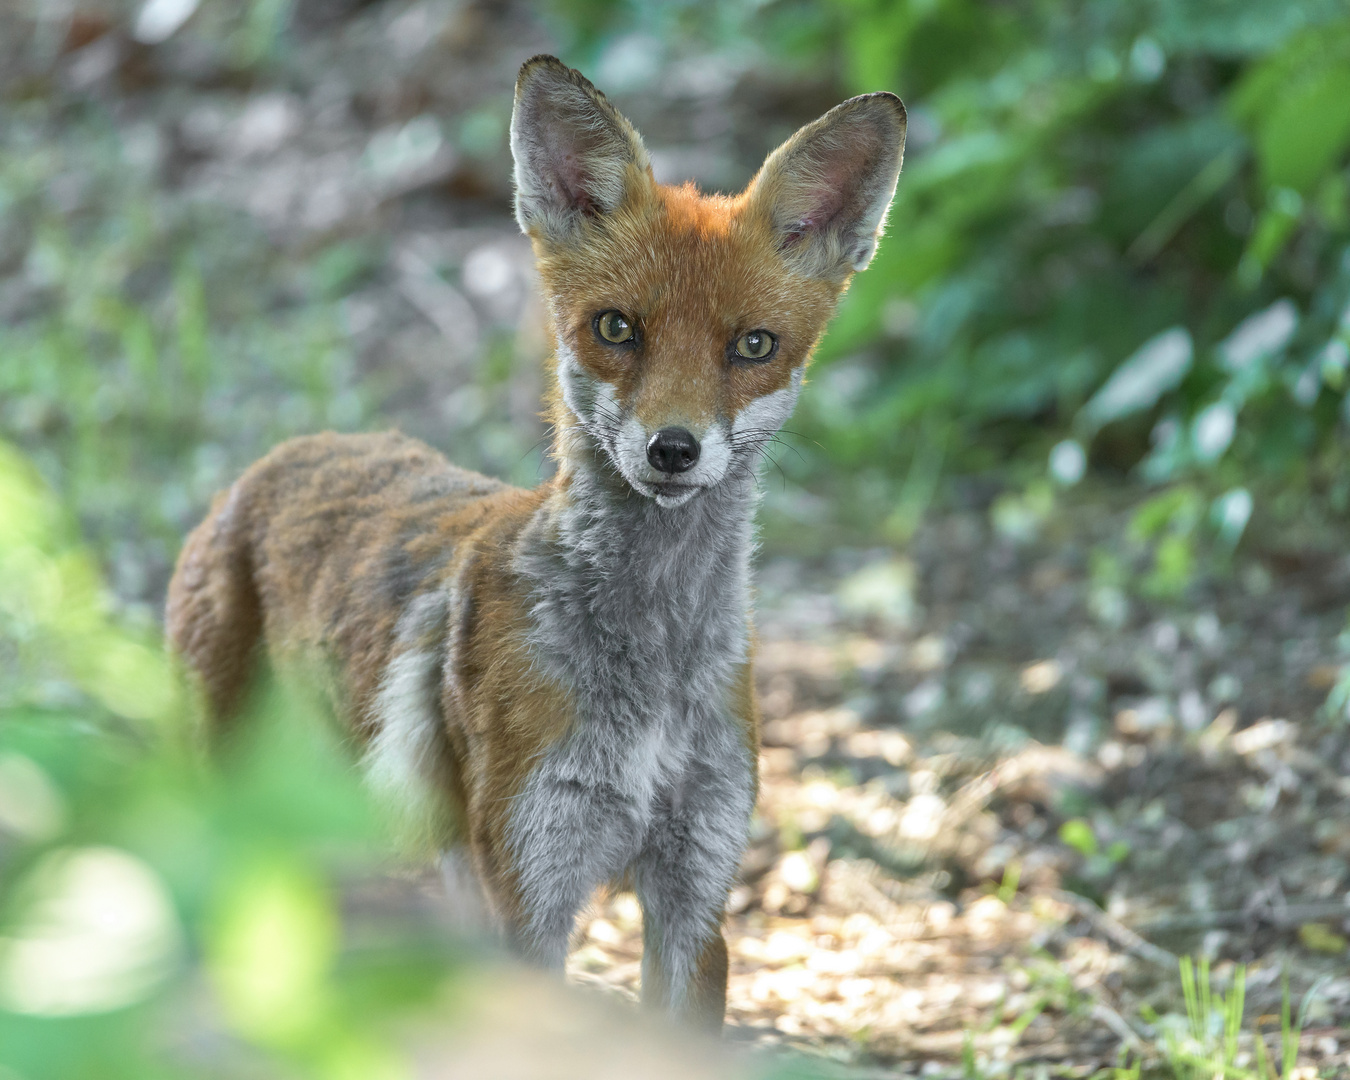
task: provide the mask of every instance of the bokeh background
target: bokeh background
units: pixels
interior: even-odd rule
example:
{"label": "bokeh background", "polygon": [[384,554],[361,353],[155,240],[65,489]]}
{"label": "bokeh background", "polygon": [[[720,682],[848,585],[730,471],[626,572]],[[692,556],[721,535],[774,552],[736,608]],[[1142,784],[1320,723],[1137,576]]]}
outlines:
{"label": "bokeh background", "polygon": [[[5,0],[0,6],[0,1063],[19,1077],[537,1075],[815,1075],[1350,1076],[1350,676],[1347,427],[1350,423],[1350,17],[1342,0],[271,0]],[[400,858],[353,777],[349,753],[301,701],[264,695],[254,740],[212,767],[197,756],[187,702],[159,645],[162,598],[179,545],[215,493],[278,440],[307,431],[402,428],[475,468],[528,486],[550,473],[539,409],[547,344],[527,246],[510,217],[508,113],[518,63],[546,50],[582,68],[644,132],[659,179],[738,191],[775,144],[849,94],[890,88],[909,106],[907,161],[879,257],[851,288],[763,480],[760,687],[767,715],[763,797],[732,909],[731,1035],[751,1056],[694,1060],[631,1027],[640,938],[631,896],[602,897],[584,922],[569,971],[593,992],[567,1001],[457,939],[435,876]]]}

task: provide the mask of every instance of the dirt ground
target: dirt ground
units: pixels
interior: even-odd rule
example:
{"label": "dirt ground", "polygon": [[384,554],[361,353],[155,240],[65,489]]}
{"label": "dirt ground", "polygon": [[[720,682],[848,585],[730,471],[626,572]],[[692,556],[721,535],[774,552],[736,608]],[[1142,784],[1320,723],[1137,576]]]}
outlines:
{"label": "dirt ground", "polygon": [[[760,807],[728,922],[732,961],[729,1017],[737,1040],[797,1046],[853,1067],[849,1075],[1000,1075],[1021,1064],[1047,1075],[1089,1075],[1131,1051],[1152,1061],[1184,1016],[1177,957],[1210,956],[1218,985],[1246,964],[1248,1030],[1277,1033],[1283,973],[1296,1007],[1306,1001],[1301,1060],[1329,1075],[1350,1075],[1350,728],[1321,714],[1346,658],[1338,644],[1350,599],[1350,561],[1324,531],[1262,536],[1258,523],[1231,565],[1202,566],[1198,584],[1174,601],[1144,600],[1130,583],[1103,573],[1096,553],[1124,543],[1130,493],[1101,487],[1058,498],[1048,511],[1000,499],[998,485],[957,482],[904,548],[842,547],[794,558],[771,546],[759,568],[759,682],[765,717]],[[79,182],[81,138],[71,103],[93,99],[167,213],[227,212],[270,262],[286,268],[335,238],[370,244],[360,282],[340,302],[342,367],[327,414],[291,410],[268,371],[243,368],[213,399],[200,444],[165,459],[159,501],[180,536],[197,521],[208,498],[281,433],[322,426],[403,427],[472,466],[527,482],[538,472],[540,365],[545,353],[526,246],[510,220],[500,104],[524,56],[556,45],[547,28],[517,5],[300,3],[295,51],[268,78],[232,79],[210,47],[188,34],[150,51],[98,3],[62,30],[0,14],[0,91],[29,103],[6,119],[10,148],[32,138],[69,157],[69,182],[51,189],[73,219],[100,204]],[[758,73],[730,83],[698,56],[670,56],[656,78],[625,92],[620,64],[611,88],[647,135],[661,174],[728,187],[743,181],[776,138],[831,104],[820,85]],[[139,527],[127,503],[82,507],[82,520],[128,609],[157,610],[174,551]],[[573,979],[624,996],[637,990],[640,938],[632,896],[598,903],[569,964]],[[0,260],[0,317],[20,322],[50,298],[23,236],[6,234]],[[43,464],[53,421],[36,404],[3,402],[4,430]],[[282,311],[293,298],[283,274],[259,279]]]}

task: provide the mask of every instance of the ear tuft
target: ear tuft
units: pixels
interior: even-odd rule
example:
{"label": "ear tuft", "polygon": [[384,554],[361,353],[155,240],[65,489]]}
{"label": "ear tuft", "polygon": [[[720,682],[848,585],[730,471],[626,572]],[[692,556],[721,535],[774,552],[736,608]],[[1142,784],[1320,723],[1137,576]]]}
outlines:
{"label": "ear tuft", "polygon": [[551,56],[541,55],[528,60],[520,70],[516,86],[510,138],[515,167],[516,215],[522,229],[532,237],[560,243],[576,236],[584,222],[616,211],[632,193],[633,184],[652,182],[650,160],[636,130],[583,75]]}
{"label": "ear tuft", "polygon": [[901,168],[907,121],[903,103],[893,94],[882,92],[852,98],[803,128],[770,155],[752,184],[749,203],[767,216],[790,263],[805,275],[839,281],[867,266],[875,252]]}

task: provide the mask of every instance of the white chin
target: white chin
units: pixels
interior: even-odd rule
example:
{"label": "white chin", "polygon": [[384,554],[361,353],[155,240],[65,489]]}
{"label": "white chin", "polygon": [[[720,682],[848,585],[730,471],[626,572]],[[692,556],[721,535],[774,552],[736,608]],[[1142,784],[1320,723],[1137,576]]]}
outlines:
{"label": "white chin", "polygon": [[649,492],[661,508],[675,508],[683,505],[698,495],[703,488],[696,486],[691,486],[687,488],[669,493],[654,491]]}

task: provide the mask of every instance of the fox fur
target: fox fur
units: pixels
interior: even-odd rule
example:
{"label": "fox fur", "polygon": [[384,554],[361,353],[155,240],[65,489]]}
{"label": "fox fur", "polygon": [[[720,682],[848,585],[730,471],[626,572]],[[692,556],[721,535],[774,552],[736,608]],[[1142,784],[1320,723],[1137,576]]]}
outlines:
{"label": "fox fur", "polygon": [[[752,683],[751,573],[757,469],[763,449],[793,409],[808,360],[850,276],[871,260],[900,171],[906,120],[899,98],[881,92],[851,99],[803,129],[770,156],[744,192],[732,198],[656,184],[639,134],[581,74],[546,56],[527,61],[518,79],[511,131],[519,221],[535,250],[555,343],[548,413],[555,435],[556,476],[528,491],[452,466],[428,446],[398,434],[305,436],[276,447],[222,494],[184,546],[169,592],[168,640],[199,680],[214,725],[228,727],[260,662],[327,674],[337,711],[363,749],[371,785],[436,825],[436,840],[454,867],[471,866],[484,902],[525,957],[561,967],[577,912],[599,885],[623,880],[636,890],[644,915],[643,1000],[712,1030],[723,1023],[728,958],[721,929],[726,898],[744,848],[757,785],[758,719]],[[697,442],[697,463],[673,476],[655,467],[649,445],[656,432],[677,427]],[[621,312],[633,336],[617,344],[596,329],[602,313]],[[749,332],[772,335],[772,353],[752,360],[739,351]]]}

